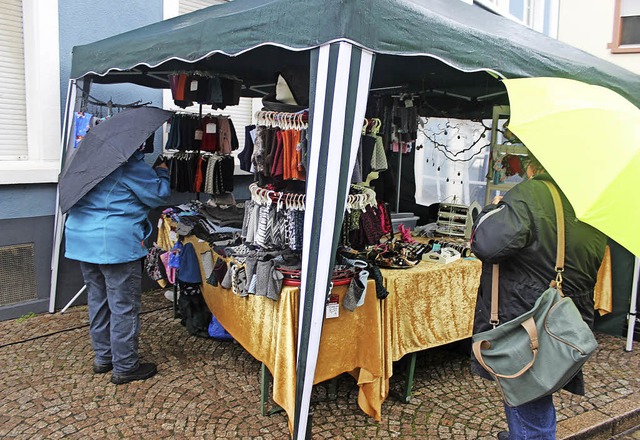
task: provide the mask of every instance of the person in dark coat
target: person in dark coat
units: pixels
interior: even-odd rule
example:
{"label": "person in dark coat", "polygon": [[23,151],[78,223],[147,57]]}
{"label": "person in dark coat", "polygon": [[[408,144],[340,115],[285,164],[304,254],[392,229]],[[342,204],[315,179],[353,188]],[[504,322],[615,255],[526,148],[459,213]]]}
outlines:
{"label": "person in dark coat", "polygon": [[[556,275],[555,269],[557,238],[557,223],[551,194],[543,180],[554,182],[536,159],[530,154],[530,162],[526,168],[528,179],[518,184],[503,196],[497,196],[477,217],[473,226],[471,250],[483,263],[474,321],[474,334],[491,329],[490,319],[492,275],[492,264],[500,263],[499,294],[499,321],[504,324],[531,309],[538,298]],[[566,235],[565,264],[563,278],[563,293],[572,298],[586,323],[593,328],[594,316],[594,288],[606,245],[606,236],[589,225],[577,220],[573,208],[560,190],[564,210]],[[556,427],[556,416],[551,395],[514,408],[504,404],[509,433],[501,432],[498,439],[555,439]],[[567,391],[584,396],[584,379],[581,371],[564,387]],[[471,368],[473,372],[487,379],[491,378],[472,355]]]}

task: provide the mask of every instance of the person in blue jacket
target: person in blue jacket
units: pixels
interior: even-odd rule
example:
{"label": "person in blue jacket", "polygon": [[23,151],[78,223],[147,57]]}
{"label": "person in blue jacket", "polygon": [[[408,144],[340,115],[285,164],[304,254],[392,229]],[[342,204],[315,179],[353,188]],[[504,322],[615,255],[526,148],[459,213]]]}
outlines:
{"label": "person in blue jacket", "polygon": [[88,294],[88,306],[90,322],[90,333],[94,354],[93,372],[106,373],[112,370],[111,383],[120,384],[149,378],[156,374],[157,368],[155,363],[140,363],[138,352],[138,338],[140,327],[142,260],[148,253],[143,241],[152,233],[152,226],[147,216],[150,209],[166,204],[170,193],[169,170],[164,162],[153,168],[144,162],[144,154],[137,150],[128,160],[99,183],[70,209],[65,227],[65,257],[79,261]]}

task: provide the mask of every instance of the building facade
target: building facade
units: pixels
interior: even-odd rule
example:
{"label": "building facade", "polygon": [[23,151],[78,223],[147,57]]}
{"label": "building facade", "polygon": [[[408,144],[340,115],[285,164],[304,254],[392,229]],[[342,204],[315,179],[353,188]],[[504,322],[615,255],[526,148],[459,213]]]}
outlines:
{"label": "building facade", "polygon": [[[0,0],[3,13],[0,19],[0,79],[5,84],[0,94],[0,231],[0,258],[5,263],[0,266],[0,320],[15,318],[31,312],[38,313],[62,308],[82,286],[79,269],[72,261],[61,258],[56,284],[57,298],[51,302],[51,265],[54,237],[57,178],[60,168],[61,145],[60,140],[67,97],[73,46],[89,43],[161,20],[226,1],[222,0],[119,0],[87,3],[76,0]],[[640,0],[460,0],[507,16],[532,28],[634,71],[640,73],[640,45],[638,39]],[[94,85],[89,92],[95,102],[124,104],[139,101],[158,106],[172,107],[167,92],[130,85]],[[250,121],[253,110],[251,100],[244,100],[231,114],[240,127]]]}

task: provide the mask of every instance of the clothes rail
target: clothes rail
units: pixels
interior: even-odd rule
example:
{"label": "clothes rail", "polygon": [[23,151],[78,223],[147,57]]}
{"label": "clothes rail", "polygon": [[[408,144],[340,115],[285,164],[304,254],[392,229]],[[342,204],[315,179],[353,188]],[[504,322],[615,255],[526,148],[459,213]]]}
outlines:
{"label": "clothes rail", "polygon": [[[306,202],[306,195],[299,193],[290,193],[280,192],[260,187],[254,182],[249,187],[252,201],[260,205],[269,206],[275,202],[278,209],[304,210]],[[347,197],[347,204],[346,208],[349,213],[351,210],[358,209],[364,211],[368,206],[373,207],[377,207],[376,193],[372,189],[356,185],[351,185],[352,190],[359,192],[356,194],[349,194]]]}
{"label": "clothes rail", "polygon": [[259,111],[255,113],[257,125],[263,125],[269,127],[278,127],[284,129],[295,129],[300,130],[308,128],[308,112],[306,111],[295,113],[268,111]]}

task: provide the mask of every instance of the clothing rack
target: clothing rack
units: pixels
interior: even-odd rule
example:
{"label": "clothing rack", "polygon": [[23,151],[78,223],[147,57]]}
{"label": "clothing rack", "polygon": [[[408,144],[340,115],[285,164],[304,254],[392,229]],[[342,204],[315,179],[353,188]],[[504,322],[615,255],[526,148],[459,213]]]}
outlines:
{"label": "clothing rack", "polygon": [[132,108],[140,107],[152,104],[153,103],[149,101],[144,103],[140,100],[131,103],[125,104],[121,104],[115,103],[110,99],[106,102],[100,100],[94,97],[85,91],[76,83],[75,86],[77,88],[82,92],[82,97],[80,109],[80,112],[84,112],[87,111],[87,105],[92,105],[100,107],[106,107],[108,110],[108,117],[112,116],[112,112],[113,108],[121,109]]}
{"label": "clothing rack", "polygon": [[365,135],[368,133],[374,136],[378,134],[382,124],[382,120],[378,118],[365,118],[363,123],[362,134]]}
{"label": "clothing rack", "polygon": [[[276,202],[278,209],[304,210],[306,203],[306,195],[299,193],[290,193],[280,192],[260,187],[254,182],[249,187],[252,201],[263,206],[269,206]],[[357,185],[351,185],[351,188],[359,192],[358,194],[349,194],[347,197],[347,203],[346,208],[348,212],[357,209],[364,211],[368,206],[376,208],[378,204],[375,191],[371,189]]]}
{"label": "clothing rack", "polygon": [[256,124],[271,127],[278,127],[284,129],[295,129],[300,130],[308,128],[308,111],[304,111],[296,113],[269,111],[260,111],[256,112]]}

